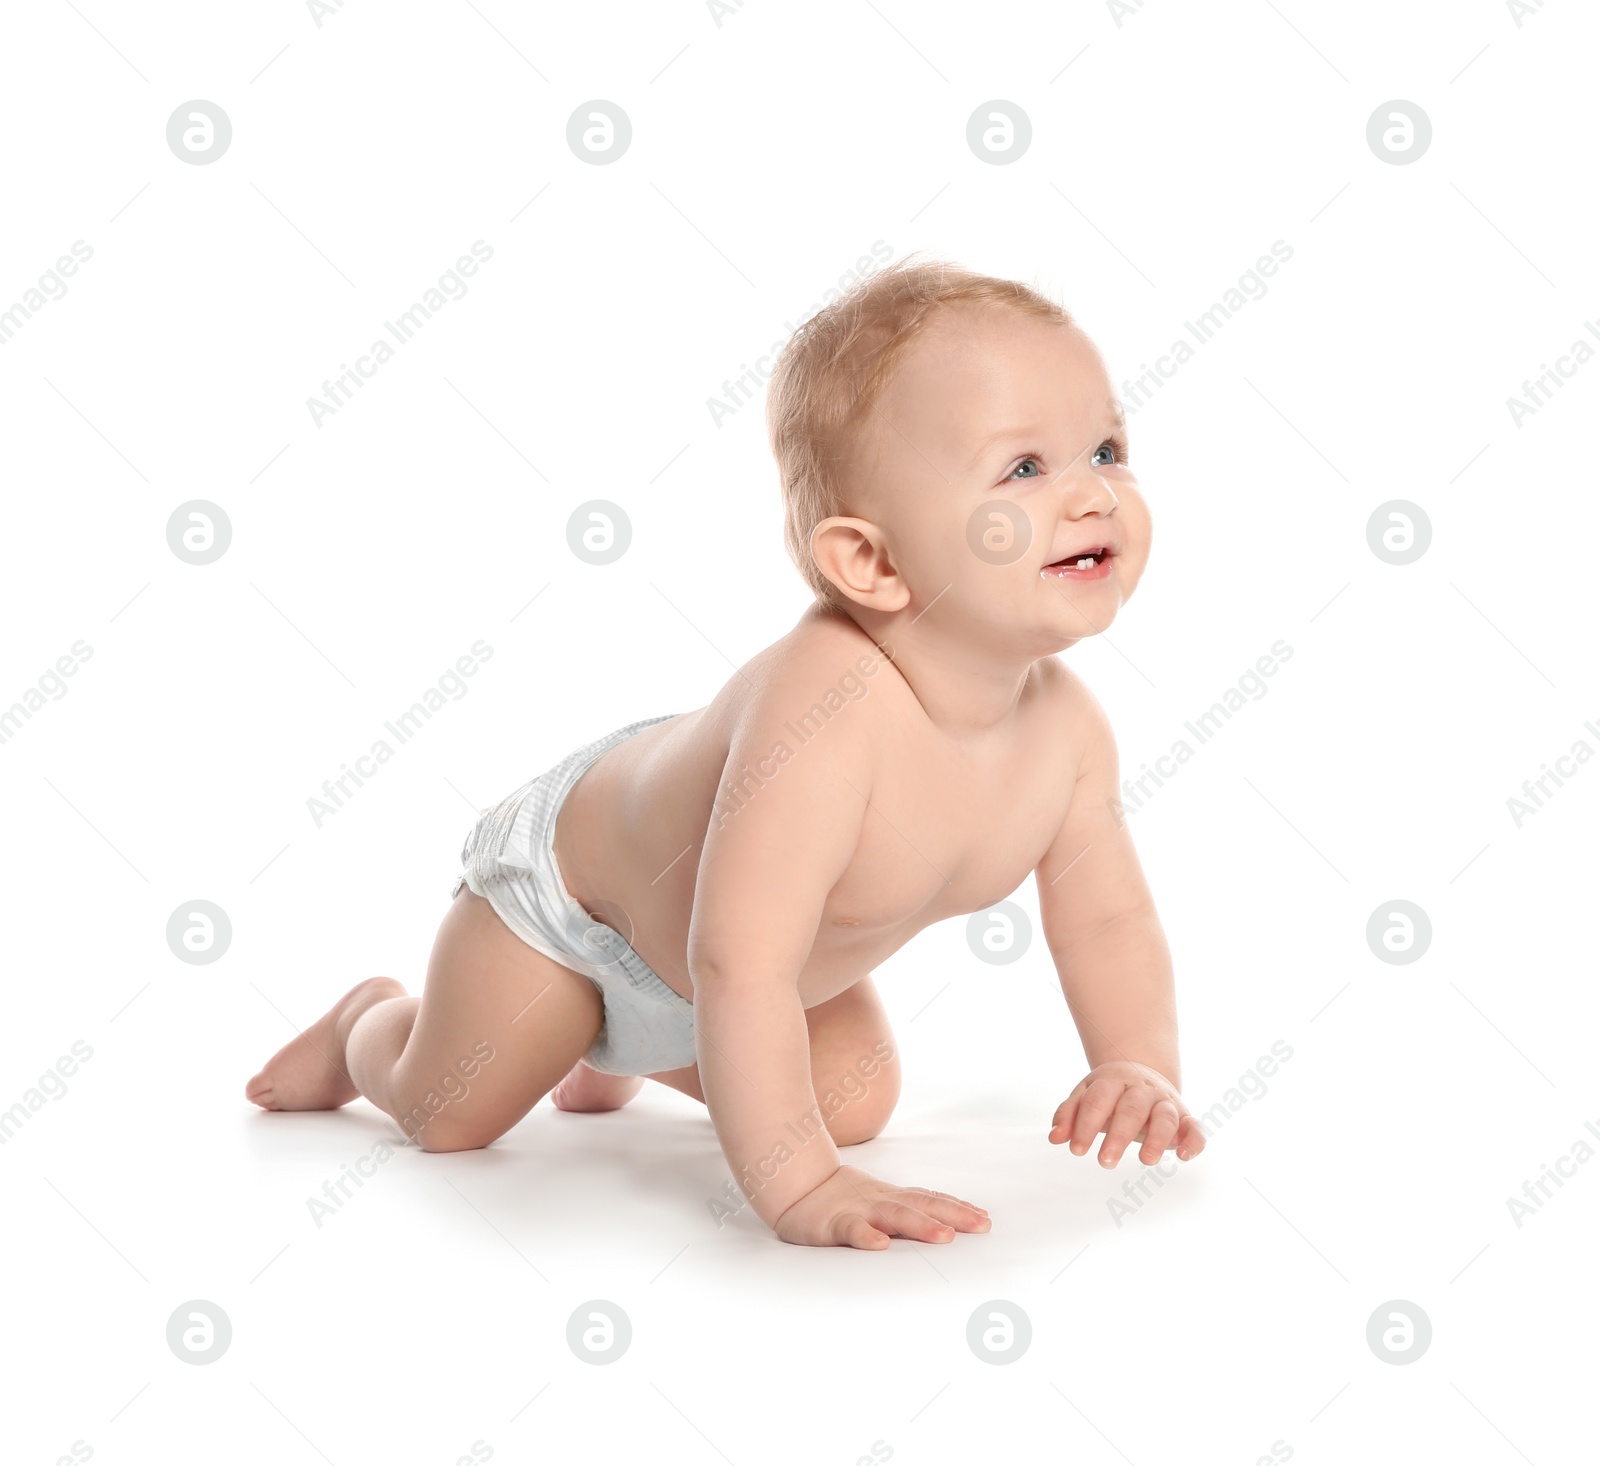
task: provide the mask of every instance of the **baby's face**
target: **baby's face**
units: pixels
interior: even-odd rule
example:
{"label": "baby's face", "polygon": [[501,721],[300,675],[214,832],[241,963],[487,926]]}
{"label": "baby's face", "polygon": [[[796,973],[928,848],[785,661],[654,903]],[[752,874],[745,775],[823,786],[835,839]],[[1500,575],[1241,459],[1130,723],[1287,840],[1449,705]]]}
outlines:
{"label": "baby's face", "polygon": [[912,591],[912,607],[952,626],[1030,656],[1046,655],[1107,627],[1142,575],[1150,545],[1150,516],[1128,463],[1125,427],[1098,351],[1081,331],[1011,311],[962,306],[945,310],[908,350],[863,432],[852,482],[857,513],[885,530],[892,559]]}

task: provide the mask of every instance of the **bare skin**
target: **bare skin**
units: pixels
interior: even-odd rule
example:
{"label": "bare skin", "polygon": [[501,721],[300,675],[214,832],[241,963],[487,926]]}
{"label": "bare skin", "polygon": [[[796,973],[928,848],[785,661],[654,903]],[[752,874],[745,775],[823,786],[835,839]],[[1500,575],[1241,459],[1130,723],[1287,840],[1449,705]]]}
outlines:
{"label": "bare skin", "polygon": [[[1077,329],[1008,312],[950,308],[912,345],[855,442],[845,514],[818,524],[811,547],[840,604],[810,609],[790,633],[740,669],[710,705],[648,727],[608,752],[575,784],[558,817],[554,849],[567,887],[589,912],[602,911],[670,987],[695,1003],[697,1064],[649,1077],[705,1101],[725,1154],[754,1211],[786,1242],[882,1249],[896,1236],[937,1243],[990,1227],[984,1209],[935,1191],[885,1182],[840,1162],[837,1148],[879,1133],[899,1094],[899,1061],[870,973],[929,923],[986,909],[1035,874],[1044,932],[1091,1069],[1054,1113],[1048,1139],[1084,1156],[1101,1134],[1100,1164],[1113,1167],[1135,1142],[1143,1163],[1198,1154],[1205,1137],[1181,1100],[1171,959],[1119,806],[1116,748],[1099,704],[1055,654],[1107,626],[1140,579],[1149,550],[1150,523],[1099,353]],[[480,1147],[504,1133],[546,1094],[567,1111],[612,1110],[637,1094],[643,1078],[601,1075],[580,1062],[601,1026],[595,987],[516,939],[484,900],[463,889],[443,918],[420,999],[379,978],[361,985],[271,1060],[246,1093],[268,1109],[330,1108],[363,1094],[432,1151]],[[792,1147],[793,1127],[848,1072],[859,1089],[810,1142]]]}

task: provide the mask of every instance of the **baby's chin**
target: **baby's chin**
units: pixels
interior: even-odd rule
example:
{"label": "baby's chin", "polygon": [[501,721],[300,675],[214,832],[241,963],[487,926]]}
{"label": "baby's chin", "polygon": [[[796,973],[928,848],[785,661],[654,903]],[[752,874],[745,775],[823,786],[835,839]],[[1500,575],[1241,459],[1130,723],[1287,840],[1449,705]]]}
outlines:
{"label": "baby's chin", "polygon": [[1097,634],[1110,626],[1131,594],[1133,587],[1125,583],[1115,569],[1108,578],[1086,584],[1063,583],[1053,578],[1041,577],[1053,623],[1073,632],[1076,638]]}
{"label": "baby's chin", "polygon": [[1107,631],[1114,622],[1119,602],[1105,600],[1092,606],[1056,603],[1043,617],[1036,617],[1028,628],[1029,650],[1033,657],[1055,654],[1067,650],[1081,641],[1091,640]]}

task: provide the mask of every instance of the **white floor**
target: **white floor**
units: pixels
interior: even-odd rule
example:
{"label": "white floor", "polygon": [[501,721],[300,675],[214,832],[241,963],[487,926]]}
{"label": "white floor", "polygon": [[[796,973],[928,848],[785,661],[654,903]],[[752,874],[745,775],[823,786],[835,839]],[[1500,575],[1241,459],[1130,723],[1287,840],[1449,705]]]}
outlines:
{"label": "white floor", "polygon": [[[391,1125],[363,1101],[335,1114],[265,1115],[237,1097],[240,1082],[287,1028],[253,980],[166,978],[138,996],[66,1089],[8,1140],[8,1381],[26,1409],[8,1425],[7,1461],[54,1460],[77,1440],[106,1462],[440,1462],[475,1459],[721,1462],[963,1461],[1033,1455],[1090,1462],[1350,1462],[1569,1460],[1589,1371],[1598,1168],[1578,1173],[1519,1229],[1504,1204],[1533,1167],[1497,1154],[1526,1125],[1545,1127],[1533,1148],[1553,1160],[1583,1133],[1518,1056],[1459,1000],[1454,1015],[1414,984],[1382,1030],[1372,1026],[1389,974],[1362,973],[1323,1010],[1195,1062],[1191,1106],[1224,1105],[1204,1156],[1138,1198],[1135,1161],[1110,1174],[1043,1141],[1050,1113],[1079,1065],[1063,1009],[1035,952],[1008,969],[963,960],[959,926],[934,929],[883,974],[907,1059],[907,1091],[888,1133],[848,1157],[880,1174],[965,1195],[992,1209],[994,1231],[937,1248],[898,1242],[881,1255],[786,1247],[747,1212],[719,1226],[711,1205],[729,1178],[702,1107],[656,1085],[615,1115],[568,1116],[543,1105],[491,1149],[441,1157],[396,1148]],[[1368,1318],[1396,1299],[1427,1314],[1433,1340],[1414,1364],[1385,1363],[1368,1345]],[[190,1364],[166,1342],[169,1317],[196,1299],[227,1316],[232,1342],[214,1363]],[[568,1345],[568,1319],[596,1300],[626,1316],[632,1340],[614,1363],[588,1364]],[[1025,1313],[1032,1340],[1013,1363],[986,1363],[968,1344],[969,1320],[997,1303]],[[1227,1091],[1277,1038],[1292,1053],[1250,1097]],[[1414,1020],[1439,1024],[1440,1050],[1424,1066],[1400,1036]]]}

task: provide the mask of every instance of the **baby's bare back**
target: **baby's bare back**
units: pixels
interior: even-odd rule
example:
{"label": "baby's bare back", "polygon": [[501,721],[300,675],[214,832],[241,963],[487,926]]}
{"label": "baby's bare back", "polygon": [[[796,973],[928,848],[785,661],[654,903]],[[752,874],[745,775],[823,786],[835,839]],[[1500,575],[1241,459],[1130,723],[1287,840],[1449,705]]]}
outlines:
{"label": "baby's bare back", "polygon": [[935,727],[890,658],[852,620],[818,610],[734,675],[711,704],[646,728],[604,755],[574,786],[558,817],[555,848],[566,886],[585,908],[621,930],[647,963],[679,994],[693,997],[688,950],[700,858],[709,830],[737,820],[785,839],[778,807],[804,787],[806,796],[866,809],[855,848],[824,900],[797,986],[804,1006],[814,1006],[852,986],[926,925],[987,906],[1011,894],[1037,866],[1065,818],[1077,771],[1088,694],[1053,656],[1034,664],[1012,716],[996,727],[959,735]]}

